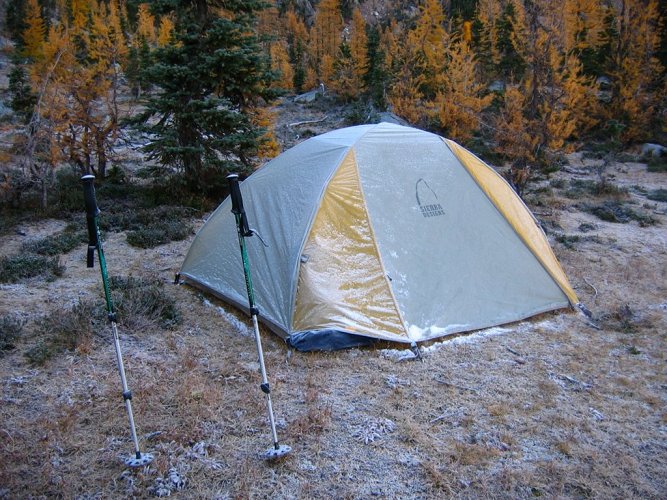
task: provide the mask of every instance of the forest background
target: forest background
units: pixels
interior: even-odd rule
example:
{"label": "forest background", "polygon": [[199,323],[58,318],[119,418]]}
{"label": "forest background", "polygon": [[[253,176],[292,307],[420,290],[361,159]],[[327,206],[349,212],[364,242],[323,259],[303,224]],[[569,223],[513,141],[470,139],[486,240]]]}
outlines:
{"label": "forest background", "polygon": [[587,141],[612,154],[636,142],[663,140],[666,130],[667,6],[656,0],[450,0],[399,1],[303,0],[260,1],[8,0],[4,26],[13,41],[13,67],[9,79],[10,104],[23,126],[3,153],[3,163],[15,165],[2,171],[3,206],[39,204],[46,209],[59,165],[105,179],[114,163],[114,150],[131,132],[142,134],[144,151],[154,162],[151,175],[172,194],[196,193],[219,198],[227,171],[250,172],[281,151],[274,134],[273,106],[279,96],[320,87],[338,100],[352,105],[351,124],[376,121],[379,112],[389,110],[411,124],[450,137],[490,160],[511,165],[508,178],[520,192],[534,170],[554,171],[562,164],[562,155]]}

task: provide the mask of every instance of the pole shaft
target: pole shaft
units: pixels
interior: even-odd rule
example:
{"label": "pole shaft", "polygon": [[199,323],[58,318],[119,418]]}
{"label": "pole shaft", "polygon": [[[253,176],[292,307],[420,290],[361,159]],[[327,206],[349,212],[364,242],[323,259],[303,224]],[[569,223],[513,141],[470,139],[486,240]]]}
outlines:
{"label": "pole shaft", "polygon": [[[263,351],[259,331],[257,315],[252,315],[252,319],[259,358],[262,381],[262,385],[268,385],[268,379],[264,359]],[[274,414],[273,412],[272,403],[270,392],[266,392],[266,398],[267,406],[272,434],[274,445],[277,449],[278,445],[278,440]]]}
{"label": "pole shaft", "polygon": [[251,314],[262,379],[262,389],[266,396],[266,400],[274,446],[277,451],[279,449],[279,445],[268,380],[265,363],[258,322],[258,312],[255,303],[254,293],[245,239],[245,235],[251,235],[252,233],[248,228],[237,176],[233,175],[228,177],[231,186],[232,208],[236,224],[244,274],[246,289],[248,297],[250,314]]}
{"label": "pole shaft", "polygon": [[92,267],[93,261],[91,252],[97,251],[105,298],[106,307],[112,330],[114,347],[116,355],[117,365],[121,380],[124,400],[129,422],[136,458],[141,458],[141,454],[133,414],[131,399],[131,393],[128,386],[119,338],[113,302],[111,294],[106,263],[98,221],[99,209],[96,202],[94,184],[94,177],[89,175],[82,178],[84,185],[84,198],[86,207],[88,230],[89,234],[88,267]]}

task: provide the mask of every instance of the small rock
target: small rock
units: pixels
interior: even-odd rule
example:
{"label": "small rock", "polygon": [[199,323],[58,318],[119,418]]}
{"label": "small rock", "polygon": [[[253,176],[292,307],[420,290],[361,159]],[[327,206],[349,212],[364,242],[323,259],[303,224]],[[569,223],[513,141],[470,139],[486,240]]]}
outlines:
{"label": "small rock", "polygon": [[658,144],[646,143],[641,146],[641,152],[642,156],[646,157],[657,158],[662,156],[667,155],[667,148],[664,146]]}

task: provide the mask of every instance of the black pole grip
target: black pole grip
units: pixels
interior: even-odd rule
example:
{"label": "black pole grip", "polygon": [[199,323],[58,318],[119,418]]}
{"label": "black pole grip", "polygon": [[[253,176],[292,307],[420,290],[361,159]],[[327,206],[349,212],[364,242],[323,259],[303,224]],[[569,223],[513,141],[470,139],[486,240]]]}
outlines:
{"label": "black pole grip", "polygon": [[240,216],[240,228],[243,236],[247,237],[253,234],[249,228],[243,204],[243,202],[238,179],[238,174],[230,174],[226,177],[230,185],[230,194],[232,202],[232,213]]}
{"label": "black pole grip", "polygon": [[86,213],[86,217],[88,233],[87,267],[93,267],[94,261],[94,253],[98,243],[98,236],[96,218],[99,213],[99,209],[97,206],[95,194],[94,181],[95,177],[92,175],[84,175],[81,179],[84,191],[84,198]]}

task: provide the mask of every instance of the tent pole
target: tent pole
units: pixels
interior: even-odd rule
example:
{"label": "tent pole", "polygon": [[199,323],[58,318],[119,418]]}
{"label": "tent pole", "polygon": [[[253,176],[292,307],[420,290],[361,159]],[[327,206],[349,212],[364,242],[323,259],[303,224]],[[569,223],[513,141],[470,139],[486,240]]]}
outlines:
{"label": "tent pole", "polygon": [[259,311],[255,303],[254,294],[246,245],[245,238],[252,236],[256,233],[249,228],[245,212],[237,174],[231,174],[227,176],[230,185],[232,205],[232,212],[235,217],[241,254],[250,312],[252,319],[257,350],[259,359],[262,381],[260,388],[266,396],[266,400],[273,440],[273,446],[262,455],[267,459],[275,459],[288,454],[291,450],[290,446],[279,443],[272,404],[270,386],[267,376],[258,322]]}
{"label": "tent pole", "polygon": [[141,453],[138,441],[131,403],[132,394],[128,387],[119,340],[115,313],[109,286],[106,264],[97,219],[99,212],[96,201],[93,175],[84,175],[81,179],[83,183],[89,241],[87,255],[87,267],[92,268],[94,264],[94,252],[97,250],[105,296],[106,306],[108,319],[111,325],[117,364],[122,386],[122,396],[124,400],[129,421],[131,435],[134,446],[134,455],[125,460],[126,465],[133,467],[143,466],[152,462],[154,455],[147,453]]}

